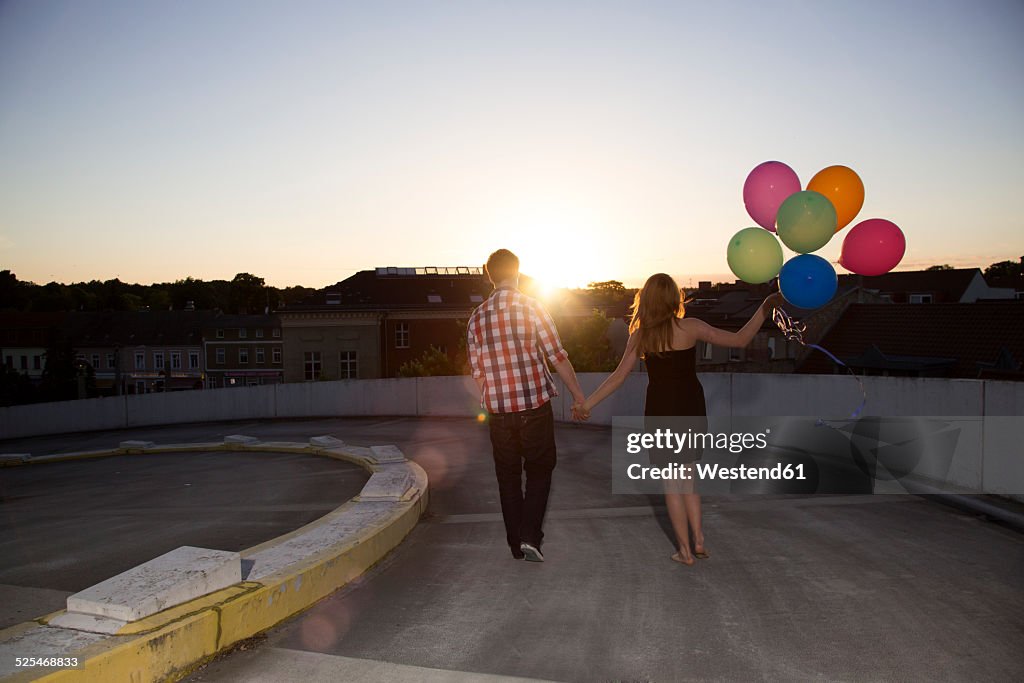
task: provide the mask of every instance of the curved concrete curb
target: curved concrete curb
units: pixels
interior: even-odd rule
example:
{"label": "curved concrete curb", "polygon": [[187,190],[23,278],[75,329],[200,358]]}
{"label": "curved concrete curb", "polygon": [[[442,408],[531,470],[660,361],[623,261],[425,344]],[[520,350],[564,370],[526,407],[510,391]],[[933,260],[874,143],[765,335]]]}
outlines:
{"label": "curved concrete curb", "polygon": [[[113,635],[51,625],[51,621],[68,614],[64,610],[0,631],[0,682],[9,683],[28,681],[129,681],[139,683],[179,679],[205,661],[234,644],[259,633],[304,610],[365,572],[404,539],[421,517],[428,500],[427,473],[392,446],[365,448],[349,446],[331,437],[316,437],[308,444],[292,442],[260,442],[250,437],[227,437],[223,443],[157,445],[147,442],[124,442],[116,449],[13,459],[1,464],[9,466],[128,454],[202,452],[216,450],[306,453],[350,461],[372,472],[360,495],[324,516],[296,530],[241,552],[243,564],[250,565],[247,576],[239,583],[125,625]],[[81,667],[74,669],[14,668],[14,658],[32,656],[77,657]]]}

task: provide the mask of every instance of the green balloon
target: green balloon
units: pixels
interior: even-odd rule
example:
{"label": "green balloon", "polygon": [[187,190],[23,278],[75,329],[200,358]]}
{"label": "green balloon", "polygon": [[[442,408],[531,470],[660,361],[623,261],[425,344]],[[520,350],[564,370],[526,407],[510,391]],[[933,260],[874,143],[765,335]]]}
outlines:
{"label": "green balloon", "polygon": [[781,247],[773,234],[761,227],[750,227],[739,231],[730,240],[727,251],[728,266],[739,279],[752,284],[768,282],[778,274],[783,263],[783,255]]}
{"label": "green balloon", "polygon": [[836,231],[837,225],[837,213],[831,201],[822,194],[812,191],[801,191],[793,194],[783,201],[777,213],[776,222],[778,236],[789,249],[801,254],[813,252],[827,244]]}

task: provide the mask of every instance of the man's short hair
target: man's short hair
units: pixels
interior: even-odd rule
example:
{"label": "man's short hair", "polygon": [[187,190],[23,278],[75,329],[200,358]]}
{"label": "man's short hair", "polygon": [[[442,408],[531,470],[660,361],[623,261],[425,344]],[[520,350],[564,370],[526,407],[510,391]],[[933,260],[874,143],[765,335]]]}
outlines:
{"label": "man's short hair", "polygon": [[501,282],[511,279],[517,276],[519,271],[519,259],[515,254],[506,249],[499,249],[490,255],[485,266],[485,272],[492,284],[496,285]]}

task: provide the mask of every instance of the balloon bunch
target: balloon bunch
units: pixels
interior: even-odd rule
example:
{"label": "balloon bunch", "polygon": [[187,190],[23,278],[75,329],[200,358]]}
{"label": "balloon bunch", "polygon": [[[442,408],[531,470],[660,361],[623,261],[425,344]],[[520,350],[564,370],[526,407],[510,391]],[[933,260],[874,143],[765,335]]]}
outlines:
{"label": "balloon bunch", "polygon": [[[760,227],[744,228],[731,238],[727,251],[728,266],[739,279],[752,284],[768,282],[778,274],[780,290],[789,303],[804,309],[818,308],[832,299],[838,283],[836,271],[828,261],[811,253],[825,246],[833,236],[852,222],[864,204],[864,186],[858,175],[845,165],[830,166],[818,172],[803,191],[797,174],[786,164],[776,161],[767,161],[755,167],[748,176],[743,186],[743,198],[748,213]],[[889,271],[899,263],[905,253],[905,238],[899,227],[886,219],[867,219],[852,227],[846,234],[838,263],[850,272],[862,275],[880,275]],[[798,254],[784,263],[780,242]]]}

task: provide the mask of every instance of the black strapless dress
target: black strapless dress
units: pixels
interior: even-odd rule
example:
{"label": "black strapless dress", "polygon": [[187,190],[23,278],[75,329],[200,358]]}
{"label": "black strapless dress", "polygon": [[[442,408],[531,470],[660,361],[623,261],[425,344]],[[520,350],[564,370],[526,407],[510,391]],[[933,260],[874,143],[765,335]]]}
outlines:
{"label": "black strapless dress", "polygon": [[[670,417],[696,418],[696,419],[674,421],[653,419],[645,419],[645,426],[648,431],[658,428],[670,428],[676,431],[687,429],[698,431],[707,431],[705,394],[696,373],[696,347],[657,354],[647,354],[645,360],[649,381],[647,389],[644,414],[646,418]],[[663,467],[673,463],[690,463],[700,458],[702,448],[682,449],[678,454],[674,450],[654,449],[649,450],[650,461],[653,466]]]}

